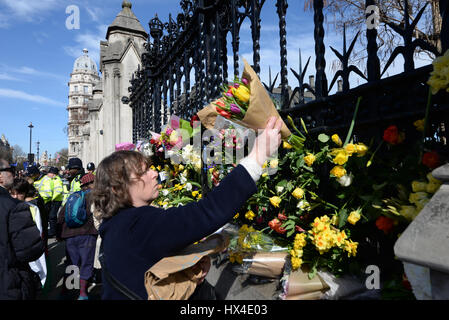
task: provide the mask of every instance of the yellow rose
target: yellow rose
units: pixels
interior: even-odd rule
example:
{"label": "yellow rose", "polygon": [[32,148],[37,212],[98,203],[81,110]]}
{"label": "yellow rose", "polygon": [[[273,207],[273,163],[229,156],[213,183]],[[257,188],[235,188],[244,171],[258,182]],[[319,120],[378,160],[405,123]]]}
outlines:
{"label": "yellow rose", "polygon": [[349,156],[353,155],[352,154],[357,152],[357,146],[355,144],[349,143],[344,147],[344,149]]}
{"label": "yellow rose", "polygon": [[311,167],[316,159],[315,155],[314,155],[310,153],[308,153],[304,158],[305,163],[310,167]]}
{"label": "yellow rose", "polygon": [[355,211],[352,211],[347,219],[347,221],[353,225],[354,225],[360,220],[361,216],[359,211],[357,210],[353,210]]}
{"label": "yellow rose", "polygon": [[304,190],[301,188],[295,188],[293,192],[292,193],[293,196],[297,199],[303,198],[304,194]]}
{"label": "yellow rose", "polygon": [[245,218],[249,220],[253,220],[255,216],[255,213],[251,210],[250,210],[246,212],[245,217]]}
{"label": "yellow rose", "polygon": [[291,149],[292,147],[288,142],[284,141],[283,142],[283,148],[287,149]]}
{"label": "yellow rose", "polygon": [[276,159],[272,160],[270,162],[270,168],[277,168],[278,166],[278,160]]}
{"label": "yellow rose", "polygon": [[333,134],[331,138],[332,140],[332,141],[340,147],[341,147],[343,143],[342,142],[339,136],[337,135],[339,134],[334,134],[334,136]]}
{"label": "yellow rose", "polygon": [[413,192],[415,192],[426,191],[427,183],[418,181],[412,181],[412,188]]}
{"label": "yellow rose", "polygon": [[336,177],[339,178],[343,177],[346,173],[346,169],[344,167],[340,166],[336,166],[330,171],[330,175],[331,174]]}
{"label": "yellow rose", "polygon": [[280,201],[281,203],[281,198],[277,196],[274,196],[269,199],[271,204],[275,207],[279,207]]}
{"label": "yellow rose", "polygon": [[348,155],[346,151],[344,150],[340,150],[336,155],[333,161],[336,164],[341,165],[345,164],[348,160]]}
{"label": "yellow rose", "polygon": [[357,151],[355,152],[357,152],[357,156],[360,157],[364,156],[367,152],[368,151],[368,147],[364,144],[362,143],[358,143],[356,146]]}

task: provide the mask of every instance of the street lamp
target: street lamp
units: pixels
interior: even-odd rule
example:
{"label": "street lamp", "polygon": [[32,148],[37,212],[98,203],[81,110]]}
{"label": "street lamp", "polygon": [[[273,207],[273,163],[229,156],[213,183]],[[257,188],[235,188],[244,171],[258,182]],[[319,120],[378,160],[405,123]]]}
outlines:
{"label": "street lamp", "polygon": [[29,163],[32,163],[34,159],[32,158],[34,158],[31,152],[32,144],[32,128],[34,127],[30,121],[30,125],[28,126],[30,129],[30,147],[28,157]]}

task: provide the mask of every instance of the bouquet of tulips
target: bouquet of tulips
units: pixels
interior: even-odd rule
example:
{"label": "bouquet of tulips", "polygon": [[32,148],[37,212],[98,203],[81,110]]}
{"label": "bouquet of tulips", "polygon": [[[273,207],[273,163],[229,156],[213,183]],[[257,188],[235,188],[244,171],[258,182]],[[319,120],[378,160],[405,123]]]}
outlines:
{"label": "bouquet of tulips", "polygon": [[[236,77],[232,83],[227,83],[222,86],[222,96],[198,112],[198,116],[205,127],[209,129],[213,128],[218,115],[251,129],[255,130],[264,129],[267,121],[272,116],[280,117],[278,112],[272,100],[254,70],[250,66],[244,59],[244,70],[241,78]],[[306,138],[297,136],[291,133],[284,122],[280,132],[283,140],[287,142],[297,150],[302,150]]]}

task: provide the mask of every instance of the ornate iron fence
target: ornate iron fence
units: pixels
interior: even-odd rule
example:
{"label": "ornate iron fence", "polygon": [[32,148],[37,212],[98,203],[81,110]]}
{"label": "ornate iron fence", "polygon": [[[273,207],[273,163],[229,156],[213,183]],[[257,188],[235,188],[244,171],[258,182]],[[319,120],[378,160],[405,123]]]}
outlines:
{"label": "ornate iron fence", "polygon": [[[314,0],[315,75],[316,79],[314,89],[303,81],[306,70],[292,71],[298,79],[299,85],[293,91],[288,89],[286,24],[285,18],[288,7],[287,0],[275,0],[279,20],[280,86],[281,116],[291,115],[295,122],[302,118],[310,132],[340,132],[349,126],[358,96],[363,97],[354,133],[360,138],[378,135],[390,122],[413,128],[410,121],[424,116],[428,89],[426,82],[432,69],[431,65],[415,70],[413,56],[417,46],[439,55],[438,50],[430,44],[412,37],[414,29],[426,7],[420,10],[412,23],[408,14],[408,1],[404,0],[405,14],[402,25],[388,25],[402,37],[404,45],[396,48],[382,71],[377,53],[377,29],[367,30],[367,54],[366,75],[357,68],[348,63],[357,35],[347,49],[345,31],[343,37],[343,49],[341,53],[331,47],[343,67],[336,73],[329,86],[325,71],[326,62],[325,58],[323,0]],[[233,63],[235,76],[239,69],[240,27],[245,19],[249,19],[253,46],[253,69],[260,75],[260,13],[266,0],[180,0],[182,11],[174,20],[170,15],[168,23],[162,23],[157,16],[149,22],[150,34],[146,46],[147,52],[142,55],[142,68],[137,70],[131,81],[129,102],[133,112],[133,141],[150,136],[149,130],[158,132],[171,114],[175,114],[185,119],[189,119],[209,102],[220,95],[220,84],[229,77],[228,70],[227,34],[231,34]],[[432,132],[429,137],[442,154],[448,155],[449,98],[447,94],[441,93],[433,98],[430,116]],[[447,1],[440,0],[440,9],[443,20],[441,38],[443,52],[449,48],[449,6]],[[400,53],[404,59],[404,72],[392,77],[382,78],[386,70]],[[366,83],[351,89],[349,85],[351,71],[366,79]],[[302,95],[306,89],[314,95],[315,100],[306,102],[301,98],[295,105],[293,97],[297,94]],[[341,77],[342,91],[328,95],[334,84]],[[366,7],[377,4],[375,0],[365,0]],[[271,82],[267,89],[273,90]]]}

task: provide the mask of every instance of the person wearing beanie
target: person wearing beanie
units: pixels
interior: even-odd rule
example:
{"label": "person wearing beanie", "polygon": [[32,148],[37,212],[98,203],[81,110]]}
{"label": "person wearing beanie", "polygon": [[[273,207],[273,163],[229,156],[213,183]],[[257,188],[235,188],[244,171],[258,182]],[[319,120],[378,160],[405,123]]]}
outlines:
{"label": "person wearing beanie", "polygon": [[[66,266],[75,265],[79,267],[80,289],[78,300],[88,300],[88,284],[93,275],[94,269],[94,262],[98,232],[94,225],[93,215],[90,209],[91,200],[89,191],[93,186],[95,176],[89,172],[81,178],[80,183],[81,191],[85,192],[87,219],[86,223],[79,227],[75,228],[68,227],[65,221],[65,216],[66,204],[64,204],[58,215],[57,226],[57,237],[58,241],[65,240],[66,254]],[[63,286],[63,295],[67,294],[66,286]],[[66,279],[64,279],[64,284]]]}

